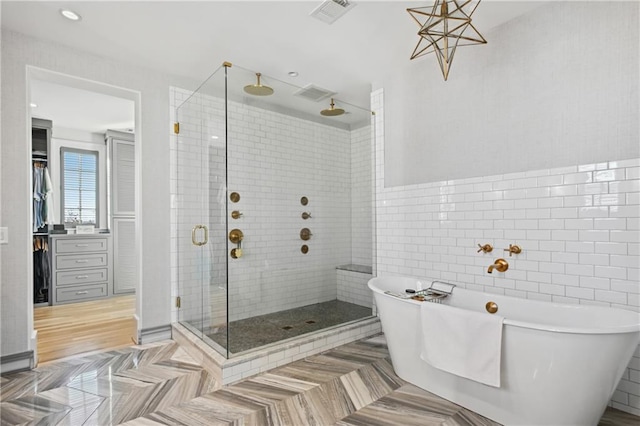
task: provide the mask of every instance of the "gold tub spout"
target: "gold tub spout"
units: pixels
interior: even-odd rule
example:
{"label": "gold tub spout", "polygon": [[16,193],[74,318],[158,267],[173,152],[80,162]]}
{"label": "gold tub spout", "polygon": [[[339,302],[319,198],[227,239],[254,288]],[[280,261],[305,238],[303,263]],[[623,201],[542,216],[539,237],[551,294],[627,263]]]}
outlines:
{"label": "gold tub spout", "polygon": [[498,272],[504,272],[509,269],[507,268],[509,267],[508,262],[504,259],[501,258],[497,259],[493,265],[490,265],[487,272],[491,274],[495,268]]}

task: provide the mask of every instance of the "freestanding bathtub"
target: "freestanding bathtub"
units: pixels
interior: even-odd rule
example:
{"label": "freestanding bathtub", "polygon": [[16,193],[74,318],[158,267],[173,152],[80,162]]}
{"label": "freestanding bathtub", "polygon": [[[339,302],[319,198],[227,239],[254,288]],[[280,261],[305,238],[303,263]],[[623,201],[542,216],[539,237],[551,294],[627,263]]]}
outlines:
{"label": "freestanding bathtub", "polygon": [[400,277],[371,278],[368,285],[372,289],[394,368],[399,377],[424,389],[505,425],[551,426],[570,425],[582,426],[597,425],[640,340],[640,318],[637,312],[603,307],[549,303],[466,290],[458,287],[442,303],[470,310],[485,312],[485,304],[491,300],[498,305],[498,314],[504,316],[500,373],[501,388],[489,386],[436,369],[420,359],[422,341],[420,307],[421,302],[388,295],[385,291],[404,294],[406,289],[420,290],[428,287],[432,282]]}

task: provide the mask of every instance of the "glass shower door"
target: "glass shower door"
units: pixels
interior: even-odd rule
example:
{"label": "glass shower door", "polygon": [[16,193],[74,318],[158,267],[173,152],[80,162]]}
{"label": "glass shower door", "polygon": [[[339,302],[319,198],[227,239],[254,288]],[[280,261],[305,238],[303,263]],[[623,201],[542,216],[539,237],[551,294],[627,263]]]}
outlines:
{"label": "glass shower door", "polygon": [[177,188],[174,203],[176,213],[178,294],[179,298],[178,321],[226,356],[226,341],[211,342],[207,336],[213,332],[226,330],[227,319],[226,198],[226,143],[225,126],[224,67],[220,67],[195,93],[183,93],[184,100],[175,111],[179,127],[176,137],[176,184]]}

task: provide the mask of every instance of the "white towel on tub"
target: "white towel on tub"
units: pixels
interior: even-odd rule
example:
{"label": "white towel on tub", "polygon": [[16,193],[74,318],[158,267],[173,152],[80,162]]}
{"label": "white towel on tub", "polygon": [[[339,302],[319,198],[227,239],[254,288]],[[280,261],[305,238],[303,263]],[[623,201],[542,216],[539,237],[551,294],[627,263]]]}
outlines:
{"label": "white towel on tub", "polygon": [[491,386],[500,387],[500,369],[503,317],[488,313],[471,311],[437,303],[423,302],[421,306],[422,347],[421,359],[433,366],[441,370]]}

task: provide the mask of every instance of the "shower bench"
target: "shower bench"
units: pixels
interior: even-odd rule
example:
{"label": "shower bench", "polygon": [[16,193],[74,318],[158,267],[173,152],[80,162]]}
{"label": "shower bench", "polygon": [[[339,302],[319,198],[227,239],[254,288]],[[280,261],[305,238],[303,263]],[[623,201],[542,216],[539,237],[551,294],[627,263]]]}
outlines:
{"label": "shower bench", "polygon": [[372,266],[353,264],[346,265],[341,265],[336,267],[337,298],[338,300],[372,308],[373,304],[373,296],[371,291],[367,286],[368,281],[372,278]]}

